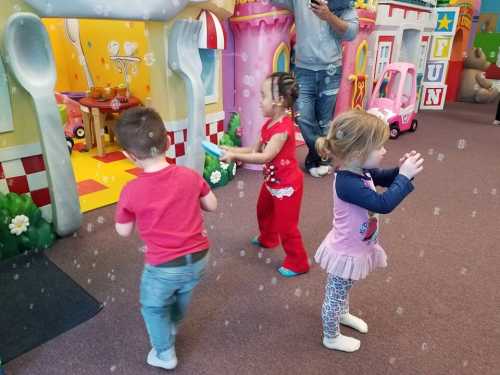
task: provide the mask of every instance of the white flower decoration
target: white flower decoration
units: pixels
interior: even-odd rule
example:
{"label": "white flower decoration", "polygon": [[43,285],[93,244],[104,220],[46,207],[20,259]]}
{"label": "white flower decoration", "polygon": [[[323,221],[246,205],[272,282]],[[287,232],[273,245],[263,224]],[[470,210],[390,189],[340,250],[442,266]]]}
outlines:
{"label": "white flower decoration", "polygon": [[29,219],[27,216],[23,215],[18,215],[10,222],[9,227],[11,233],[16,235],[17,236],[21,235],[23,232],[27,231],[27,229],[29,225]]}
{"label": "white flower decoration", "polygon": [[223,170],[227,170],[229,166],[229,164],[224,162],[220,162],[220,165]]}
{"label": "white flower decoration", "polygon": [[217,184],[221,179],[222,175],[220,171],[218,170],[214,171],[213,171],[210,176],[210,180],[212,184]]}

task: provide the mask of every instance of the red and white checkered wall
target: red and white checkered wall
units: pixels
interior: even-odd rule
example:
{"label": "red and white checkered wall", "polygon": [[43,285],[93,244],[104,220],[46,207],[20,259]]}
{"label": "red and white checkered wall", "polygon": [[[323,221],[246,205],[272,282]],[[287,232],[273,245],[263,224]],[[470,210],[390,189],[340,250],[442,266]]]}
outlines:
{"label": "red and white checkered wall", "polygon": [[[167,152],[167,158],[169,162],[174,163],[179,159],[186,155],[186,149],[188,137],[187,129],[177,130],[179,131],[168,132],[170,140],[171,145]],[[206,134],[206,139],[213,143],[217,144],[221,139],[224,133],[224,121],[222,120],[221,120],[205,124]]]}
{"label": "red and white checkered wall", "polygon": [[48,221],[52,221],[51,200],[48,185],[47,174],[42,155],[35,155],[11,160],[0,162],[0,191],[4,194],[12,192],[22,195],[26,194],[30,195],[35,204],[42,210],[43,217]]}

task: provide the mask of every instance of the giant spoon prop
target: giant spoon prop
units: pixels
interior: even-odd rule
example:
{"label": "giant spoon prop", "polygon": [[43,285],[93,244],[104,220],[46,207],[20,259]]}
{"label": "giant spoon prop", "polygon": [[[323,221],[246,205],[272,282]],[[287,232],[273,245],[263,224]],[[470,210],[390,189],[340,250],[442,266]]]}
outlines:
{"label": "giant spoon prop", "polygon": [[16,13],[9,18],[5,30],[4,39],[7,56],[7,62],[13,74],[17,80],[32,97],[38,121],[40,137],[51,195],[54,227],[58,235],[62,236],[70,234],[78,229],[81,223],[81,215],[75,181],[63,130],[54,95],[54,89],[56,81],[56,71],[52,51],[47,32],[39,17],[30,13]]}

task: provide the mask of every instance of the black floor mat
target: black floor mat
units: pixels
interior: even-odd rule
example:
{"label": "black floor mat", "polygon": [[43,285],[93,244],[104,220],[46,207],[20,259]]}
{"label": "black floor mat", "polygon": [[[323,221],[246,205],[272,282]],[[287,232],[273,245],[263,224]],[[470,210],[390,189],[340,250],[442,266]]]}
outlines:
{"label": "black floor mat", "polygon": [[38,346],[64,332],[93,317],[101,308],[100,303],[83,289],[43,254],[31,254],[16,257],[0,263],[0,358],[4,363]]}

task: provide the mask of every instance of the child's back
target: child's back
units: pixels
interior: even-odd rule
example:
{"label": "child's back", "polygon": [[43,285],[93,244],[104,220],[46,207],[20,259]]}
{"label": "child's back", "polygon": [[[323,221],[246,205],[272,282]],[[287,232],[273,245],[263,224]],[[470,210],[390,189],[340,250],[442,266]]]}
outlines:
{"label": "child's back", "polygon": [[122,193],[119,206],[124,208],[117,211],[117,222],[122,222],[132,218],[128,212],[133,212],[139,234],[147,246],[146,257],[146,263],[157,265],[197,250],[207,249],[209,245],[204,227],[200,204],[200,197],[204,196],[210,192],[208,185],[196,172],[182,166],[170,165],[159,171],[151,173],[143,173],[136,179],[127,184]]}

